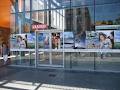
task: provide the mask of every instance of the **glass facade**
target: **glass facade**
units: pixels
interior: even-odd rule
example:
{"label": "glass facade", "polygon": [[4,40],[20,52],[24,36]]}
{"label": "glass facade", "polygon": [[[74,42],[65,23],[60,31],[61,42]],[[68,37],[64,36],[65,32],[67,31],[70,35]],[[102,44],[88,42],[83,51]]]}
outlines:
{"label": "glass facade", "polygon": [[116,71],[120,71],[120,59],[119,61],[120,53],[120,10],[119,12],[120,4],[120,0],[15,0],[11,8],[11,34],[10,41],[11,41],[12,65],[25,66],[34,66],[32,67],[47,66],[63,67],[66,69],[85,70]]}

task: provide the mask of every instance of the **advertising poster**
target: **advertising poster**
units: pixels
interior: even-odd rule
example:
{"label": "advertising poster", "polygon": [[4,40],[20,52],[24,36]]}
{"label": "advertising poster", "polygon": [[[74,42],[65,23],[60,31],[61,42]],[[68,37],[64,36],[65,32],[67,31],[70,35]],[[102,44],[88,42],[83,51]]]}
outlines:
{"label": "advertising poster", "polygon": [[74,36],[73,32],[65,32],[63,33],[64,37],[64,48],[67,49],[73,49],[74,47]]}
{"label": "advertising poster", "polygon": [[[49,47],[49,33],[39,33],[38,36],[38,47],[41,49],[48,49]],[[27,34],[27,48],[30,49],[35,49],[35,44],[36,38],[35,33],[31,33]]]}
{"label": "advertising poster", "polygon": [[59,33],[52,33],[52,49],[60,49],[61,47],[61,34]]}
{"label": "advertising poster", "polygon": [[95,49],[99,48],[99,34],[97,32],[93,31],[87,31],[86,34],[86,44],[88,49]]}
{"label": "advertising poster", "polygon": [[11,43],[10,47],[13,49],[26,49],[27,47],[27,35],[25,34],[17,34],[15,35],[16,34],[11,35],[10,39],[11,41],[10,45]]}
{"label": "advertising poster", "polygon": [[49,49],[49,33],[39,33],[38,38],[38,44],[39,48],[44,49]]}
{"label": "advertising poster", "polygon": [[116,49],[120,49],[120,30],[115,30],[114,33],[114,48]]}
{"label": "advertising poster", "polygon": [[76,33],[75,36],[75,46],[74,44],[75,48],[76,49],[85,49],[86,47],[86,32],[84,31],[82,32]]}
{"label": "advertising poster", "polygon": [[99,34],[99,49],[113,49],[114,47],[114,31],[112,30],[108,30],[104,31],[97,31]]}
{"label": "advertising poster", "polygon": [[30,33],[28,34],[27,35],[27,48],[30,49],[34,49],[35,47],[35,33]]}

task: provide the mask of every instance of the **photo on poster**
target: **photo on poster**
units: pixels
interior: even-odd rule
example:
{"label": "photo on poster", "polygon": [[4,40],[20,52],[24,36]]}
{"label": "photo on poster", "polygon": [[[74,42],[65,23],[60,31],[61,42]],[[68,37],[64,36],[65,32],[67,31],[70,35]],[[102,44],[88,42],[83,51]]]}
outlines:
{"label": "photo on poster", "polygon": [[80,32],[75,34],[75,42],[74,40],[75,43],[74,48],[77,49],[85,49],[86,47],[86,32],[84,31],[82,32]]}
{"label": "photo on poster", "polygon": [[89,49],[95,49],[99,48],[99,33],[94,31],[86,31],[86,47]]}
{"label": "photo on poster", "polygon": [[10,37],[10,43],[11,41],[10,45],[11,49],[26,49],[27,47],[27,35],[25,34],[12,34]]}
{"label": "photo on poster", "polygon": [[105,30],[107,31],[103,30],[105,31],[99,30],[101,31],[97,31],[99,34],[99,49],[113,49],[114,47],[114,31],[112,30]]}
{"label": "photo on poster", "polygon": [[62,44],[61,41],[62,43],[61,36],[62,33],[52,33],[51,35],[52,41],[51,39],[52,43],[52,49],[60,49]]}
{"label": "photo on poster", "polygon": [[[73,49],[74,47],[74,33],[72,32],[64,32],[62,35],[64,35],[64,47],[66,49]],[[63,37],[63,36],[62,36],[62,37]]]}
{"label": "photo on poster", "polygon": [[120,30],[115,30],[114,33],[114,48],[116,49],[120,49]]}
{"label": "photo on poster", "polygon": [[28,33],[27,36],[27,48],[30,49],[35,49],[35,33]]}
{"label": "photo on poster", "polygon": [[49,49],[50,48],[49,45],[50,44],[49,41],[50,37],[49,39],[49,33],[39,33],[38,38],[38,47],[42,49]]}

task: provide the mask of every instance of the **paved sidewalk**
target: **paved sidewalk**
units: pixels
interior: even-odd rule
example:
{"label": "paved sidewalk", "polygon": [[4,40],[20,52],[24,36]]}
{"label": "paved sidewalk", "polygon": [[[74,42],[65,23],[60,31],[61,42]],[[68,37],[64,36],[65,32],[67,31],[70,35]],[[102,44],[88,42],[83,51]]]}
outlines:
{"label": "paved sidewalk", "polygon": [[114,73],[106,73],[94,72],[72,71],[59,70],[51,69],[41,69],[23,68],[7,67],[4,67],[0,68],[0,90],[120,90],[120,74]]}

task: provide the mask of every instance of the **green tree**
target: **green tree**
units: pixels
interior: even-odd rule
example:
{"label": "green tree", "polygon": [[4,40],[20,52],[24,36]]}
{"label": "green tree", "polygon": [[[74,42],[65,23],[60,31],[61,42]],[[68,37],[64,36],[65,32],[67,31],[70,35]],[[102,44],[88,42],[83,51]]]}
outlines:
{"label": "green tree", "polygon": [[108,20],[108,25],[113,25],[113,21],[112,20]]}
{"label": "green tree", "polygon": [[120,24],[120,17],[115,20],[115,24]]}
{"label": "green tree", "polygon": [[102,24],[107,24],[106,21],[103,20],[101,23]]}

